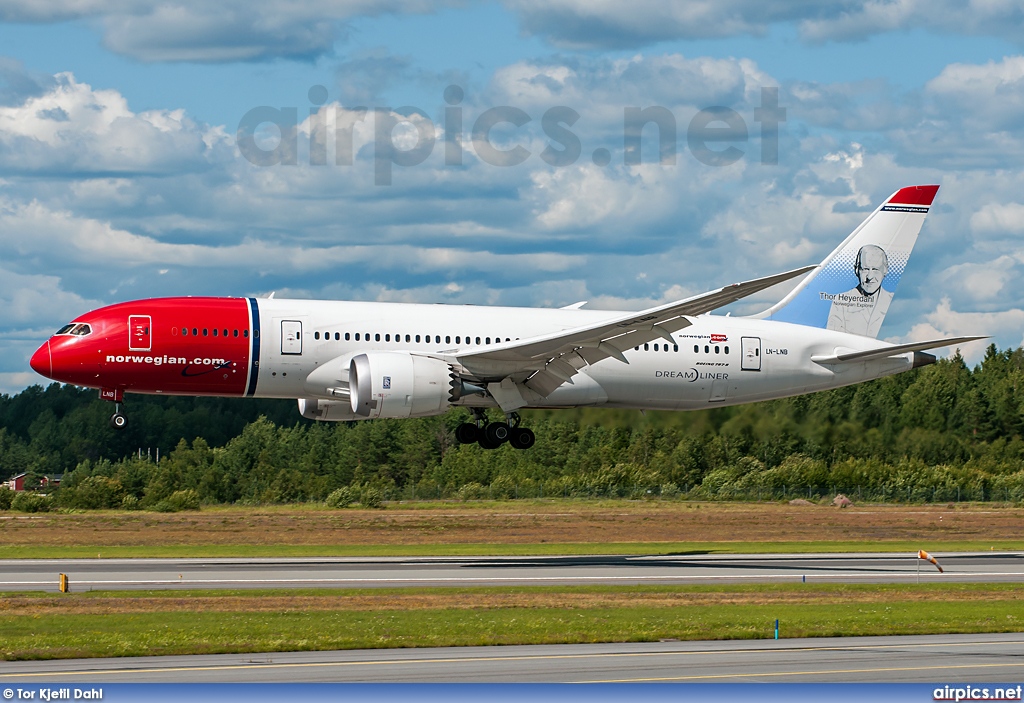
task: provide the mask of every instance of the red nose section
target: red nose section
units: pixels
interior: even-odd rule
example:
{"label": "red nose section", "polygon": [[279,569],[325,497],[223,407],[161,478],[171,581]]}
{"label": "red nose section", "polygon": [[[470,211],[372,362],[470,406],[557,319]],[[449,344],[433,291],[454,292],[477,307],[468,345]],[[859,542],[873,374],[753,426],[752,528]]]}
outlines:
{"label": "red nose section", "polygon": [[30,361],[30,365],[32,369],[41,375],[48,378],[52,378],[52,363],[49,345],[49,341],[46,341],[33,355]]}

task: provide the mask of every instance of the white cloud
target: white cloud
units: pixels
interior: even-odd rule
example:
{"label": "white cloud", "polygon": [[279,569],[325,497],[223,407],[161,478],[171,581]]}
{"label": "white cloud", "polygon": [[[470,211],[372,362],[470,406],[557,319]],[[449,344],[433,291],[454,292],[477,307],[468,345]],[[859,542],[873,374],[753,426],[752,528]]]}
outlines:
{"label": "white cloud", "polygon": [[161,173],[200,169],[207,165],[211,150],[202,128],[189,120],[182,110],[152,111],[136,114],[130,111],[123,96],[115,90],[93,90],[89,85],[77,82],[71,73],[57,74],[51,89],[42,94],[29,97],[20,104],[0,107],[0,170],[17,173],[47,172],[68,175],[79,173]]}
{"label": "white cloud", "polygon": [[1005,291],[1009,283],[1020,281],[1019,261],[1012,256],[1004,255],[995,260],[978,263],[967,263],[952,266],[940,274],[939,281],[976,302],[999,302],[1006,299]]}
{"label": "white cloud", "polygon": [[[986,347],[994,342],[999,346],[1007,346],[1016,347],[1024,345],[1024,309],[1016,308],[995,312],[961,312],[954,310],[948,298],[943,298],[933,311],[925,315],[925,321],[914,325],[905,336],[890,340],[896,342],[912,342],[958,336],[987,335],[992,338],[959,345],[962,354],[969,364],[980,360]],[[948,356],[956,352],[955,348],[945,348],[937,351]]]}
{"label": "white cloud", "polygon": [[1024,234],[1024,204],[1013,202],[1006,203],[987,203],[975,212],[970,218],[971,229],[980,234]]}

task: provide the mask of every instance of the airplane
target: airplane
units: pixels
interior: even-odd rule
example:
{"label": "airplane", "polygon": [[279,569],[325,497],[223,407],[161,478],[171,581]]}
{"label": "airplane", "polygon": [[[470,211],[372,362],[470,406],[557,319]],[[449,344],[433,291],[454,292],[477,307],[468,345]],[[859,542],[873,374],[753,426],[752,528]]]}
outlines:
{"label": "airplane", "polygon": [[[121,408],[125,393],[297,399],[301,416],[322,422],[440,415],[453,406],[468,408],[474,420],[457,426],[456,440],[492,450],[507,442],[516,449],[530,449],[537,437],[521,423],[519,410],[530,408],[612,407],[637,409],[693,410],[780,398],[856,384],[936,362],[928,350],[985,338],[967,336],[894,345],[875,339],[939,185],[904,187],[885,200],[822,263],[740,283],[637,312],[583,309],[584,302],[557,309],[280,299],[248,297],[169,297],[119,303],[88,312],[62,327],[34,353],[29,364],[36,372],[55,381],[99,389],[100,397],[116,403],[111,425],[121,429],[128,421]],[[712,311],[803,274],[804,278],[787,296],[763,312],[751,316],[711,315]],[[505,421],[487,422],[487,409],[502,410]]]}

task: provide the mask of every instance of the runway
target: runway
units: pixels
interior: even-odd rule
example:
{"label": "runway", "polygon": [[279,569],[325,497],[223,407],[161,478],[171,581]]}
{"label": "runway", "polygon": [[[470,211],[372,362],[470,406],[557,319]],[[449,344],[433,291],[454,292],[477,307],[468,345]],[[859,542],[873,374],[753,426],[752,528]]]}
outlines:
{"label": "runway", "polygon": [[4,662],[0,683],[43,684],[49,682],[81,683],[184,682],[586,682],[942,682],[1002,682],[1015,685],[1024,679],[1024,634],[1001,634],[699,642],[687,642],[373,650],[47,661]]}
{"label": "runway", "polygon": [[0,560],[0,591],[57,591],[59,573],[68,574],[71,592],[106,589],[198,589],[312,587],[366,588],[407,587],[623,584],[672,584],[821,582],[840,583],[977,582],[1024,582],[1024,553],[975,553],[935,554],[945,573],[912,554],[879,554],[747,555],[690,554],[647,556],[485,557],[234,559],[120,559]]}

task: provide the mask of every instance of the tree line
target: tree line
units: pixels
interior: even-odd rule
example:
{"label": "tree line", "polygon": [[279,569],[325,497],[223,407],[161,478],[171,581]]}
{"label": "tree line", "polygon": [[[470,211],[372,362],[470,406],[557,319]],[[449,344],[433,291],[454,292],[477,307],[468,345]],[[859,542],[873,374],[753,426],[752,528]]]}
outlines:
{"label": "tree line", "polygon": [[539,437],[534,449],[519,452],[506,445],[492,452],[454,441],[454,428],[468,416],[462,409],[433,418],[328,424],[308,422],[297,415],[294,401],[131,396],[127,407],[132,424],[118,432],[106,426],[110,408],[90,391],[55,384],[0,398],[0,475],[27,472],[35,486],[44,475],[65,474],[60,489],[17,497],[0,493],[0,509],[123,508],[174,510],[229,503],[257,504],[325,501],[338,507],[402,499],[602,496],[725,499],[821,498],[842,492],[853,499],[897,501],[1024,500],[1024,402],[1017,391],[1024,378],[1024,351],[989,348],[982,362],[972,369],[958,356],[918,370],[851,387],[757,404],[681,413],[589,409],[523,412],[524,420]]}

